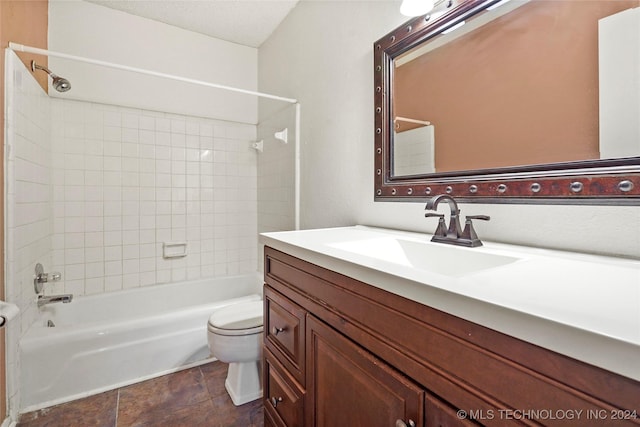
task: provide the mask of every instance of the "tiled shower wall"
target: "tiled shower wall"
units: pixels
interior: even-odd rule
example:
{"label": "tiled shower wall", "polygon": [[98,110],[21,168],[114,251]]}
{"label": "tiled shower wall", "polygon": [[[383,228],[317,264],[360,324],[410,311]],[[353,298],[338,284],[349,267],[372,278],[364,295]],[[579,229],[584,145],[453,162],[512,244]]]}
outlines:
{"label": "tiled shower wall", "polygon": [[16,319],[8,323],[6,337],[7,353],[7,385],[10,415],[15,419],[19,398],[19,370],[18,343],[20,338],[37,318],[36,298],[33,285],[34,268],[37,262],[47,265],[51,263],[51,213],[52,209],[50,185],[51,178],[50,115],[49,99],[14,53],[6,50],[6,117],[5,164],[6,217],[5,254],[5,296],[7,301],[15,304],[21,309]]}
{"label": "tiled shower wall", "polygon": [[[51,99],[52,156],[53,260],[50,270],[61,271],[63,280],[48,288],[48,293],[94,294],[161,283],[257,272],[257,215],[256,152],[251,146],[256,136],[256,126],[69,100]],[[187,242],[187,257],[163,259],[163,243]]]}

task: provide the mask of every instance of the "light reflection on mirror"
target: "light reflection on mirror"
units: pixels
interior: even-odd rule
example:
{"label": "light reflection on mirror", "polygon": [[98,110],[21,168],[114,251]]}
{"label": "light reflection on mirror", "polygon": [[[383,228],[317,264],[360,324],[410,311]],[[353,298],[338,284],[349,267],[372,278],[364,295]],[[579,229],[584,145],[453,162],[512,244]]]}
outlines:
{"label": "light reflection on mirror", "polygon": [[393,138],[393,176],[417,175],[443,172],[486,169],[610,158],[636,157],[640,155],[640,13],[637,0],[591,1],[532,1],[512,0],[503,6],[483,12],[448,34],[438,36],[394,59],[392,96]]}

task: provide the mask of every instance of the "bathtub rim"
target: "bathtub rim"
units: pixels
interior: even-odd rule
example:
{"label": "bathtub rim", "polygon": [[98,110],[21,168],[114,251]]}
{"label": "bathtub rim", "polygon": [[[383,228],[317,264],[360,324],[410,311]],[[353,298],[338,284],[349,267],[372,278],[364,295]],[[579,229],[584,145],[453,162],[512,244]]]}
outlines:
{"label": "bathtub rim", "polygon": [[[264,281],[260,272],[230,276],[203,278],[186,281],[163,283],[111,291],[95,294],[74,296],[74,298],[69,304],[85,302],[88,303],[105,298],[121,297],[126,298],[130,295],[134,295],[156,290],[161,291],[174,287],[178,288],[196,284],[214,281],[227,282],[233,283],[233,282],[244,279],[249,279],[253,280],[252,285],[255,285],[255,291],[250,294],[258,294],[262,296],[263,292],[262,286]],[[34,321],[22,335],[20,341],[30,336],[33,328],[40,329],[47,321],[51,319],[55,320],[55,314],[48,311],[47,306],[43,306],[42,308],[38,308],[36,317]],[[58,327],[70,327],[69,323],[55,326]],[[185,305],[177,309],[184,309],[193,305]],[[133,316],[128,318],[141,317],[139,316]],[[55,310],[55,306],[49,308]],[[98,321],[90,323],[101,323]]]}
{"label": "bathtub rim", "polygon": [[[204,278],[174,282],[167,282],[129,288],[103,292],[94,294],[74,296],[74,299],[89,300],[98,299],[107,296],[113,296],[117,294],[126,295],[147,292],[152,289],[186,286],[195,284],[196,283],[214,281],[229,282],[243,278],[254,278],[257,289],[263,285],[263,278],[262,273],[258,272],[253,273],[239,274],[236,275]],[[42,295],[48,296],[51,292],[46,292]],[[261,291],[255,293],[263,293]]]}

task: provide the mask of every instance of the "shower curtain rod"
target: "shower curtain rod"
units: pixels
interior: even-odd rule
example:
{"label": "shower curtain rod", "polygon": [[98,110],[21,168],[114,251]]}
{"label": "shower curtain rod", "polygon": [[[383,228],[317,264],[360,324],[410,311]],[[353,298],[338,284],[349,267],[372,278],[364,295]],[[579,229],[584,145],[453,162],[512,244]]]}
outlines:
{"label": "shower curtain rod", "polygon": [[62,53],[33,47],[11,42],[9,42],[9,48],[17,52],[24,52],[72,60],[127,71],[159,77],[220,89],[247,94],[295,104],[299,101],[294,99],[228,86],[208,82],[150,70],[122,65],[99,60]]}
{"label": "shower curtain rod", "polygon": [[414,119],[403,117],[398,116],[393,120],[396,121],[402,121],[417,124],[422,124],[428,126],[432,125],[431,124],[431,122],[429,121]]}

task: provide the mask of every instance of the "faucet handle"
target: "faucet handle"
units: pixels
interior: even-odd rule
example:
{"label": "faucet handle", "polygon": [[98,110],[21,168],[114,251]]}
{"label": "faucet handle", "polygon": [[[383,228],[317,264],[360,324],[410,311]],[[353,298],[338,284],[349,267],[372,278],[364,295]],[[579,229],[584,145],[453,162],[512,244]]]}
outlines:
{"label": "faucet handle", "polygon": [[483,220],[488,221],[490,220],[490,216],[484,215],[472,215],[470,216],[465,216],[466,222],[467,223],[472,222],[470,221],[476,219],[479,220]]}
{"label": "faucet handle", "polygon": [[37,275],[35,280],[39,282],[40,283],[45,283],[59,281],[61,280],[61,273],[57,272],[52,272],[54,273],[44,273]]}
{"label": "faucet handle", "polygon": [[43,265],[37,262],[35,269],[35,276],[33,281],[34,285],[34,289],[36,294],[40,294],[42,292],[44,283],[50,282],[61,281],[61,273],[57,272],[49,273],[45,273]]}
{"label": "faucet handle", "polygon": [[465,216],[465,227],[460,238],[466,242],[468,246],[473,247],[482,246],[482,242],[477,235],[473,227],[472,220],[476,219],[479,220],[483,220],[487,221],[490,220],[490,217],[486,215],[471,215],[469,216]]}
{"label": "faucet handle", "polygon": [[444,215],[445,214],[429,213],[425,213],[425,217],[439,217],[438,224],[436,231],[434,232],[434,236],[439,236],[443,237],[447,235],[447,228],[445,224]]}

